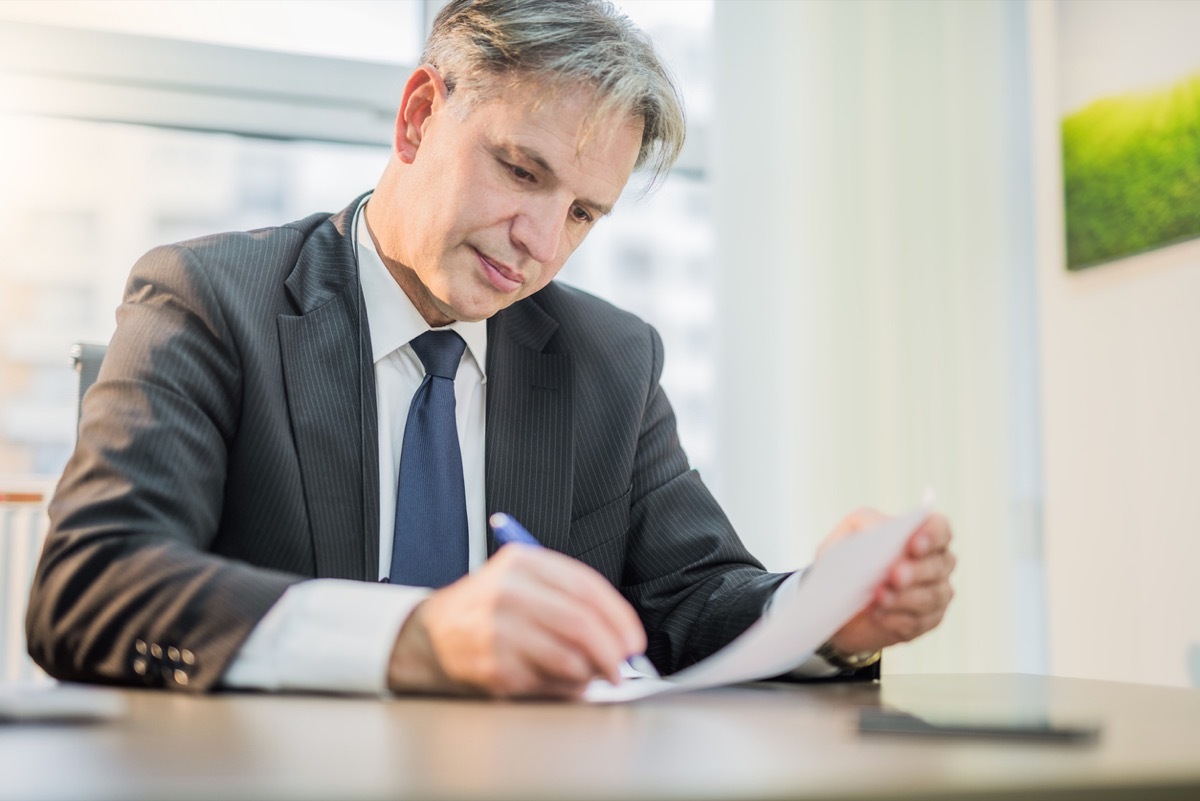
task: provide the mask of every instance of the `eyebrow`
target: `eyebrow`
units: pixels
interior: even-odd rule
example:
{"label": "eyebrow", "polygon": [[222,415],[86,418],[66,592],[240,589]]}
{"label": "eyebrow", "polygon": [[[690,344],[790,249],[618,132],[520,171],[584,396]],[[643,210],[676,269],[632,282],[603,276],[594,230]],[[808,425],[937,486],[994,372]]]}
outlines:
{"label": "eyebrow", "polygon": [[[537,151],[522,145],[511,145],[511,149],[515,150],[537,166],[553,180],[558,181],[559,179],[556,172],[545,159]],[[577,197],[577,202],[594,210],[602,217],[611,215],[612,205]]]}

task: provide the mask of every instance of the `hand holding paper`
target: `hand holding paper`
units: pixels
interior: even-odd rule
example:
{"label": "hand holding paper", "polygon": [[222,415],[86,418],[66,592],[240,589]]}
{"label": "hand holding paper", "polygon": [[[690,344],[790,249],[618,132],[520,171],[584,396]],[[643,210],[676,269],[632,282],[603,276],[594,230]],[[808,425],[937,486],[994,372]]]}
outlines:
{"label": "hand holding paper", "polygon": [[[949,549],[951,534],[949,524],[942,515],[932,512],[916,529],[873,593],[871,603],[830,638],[832,646],[841,653],[873,652],[894,644],[911,640],[936,627],[940,622],[953,595],[948,579],[957,561]],[[818,560],[825,549],[849,532],[875,525],[885,518],[872,510],[859,510],[848,516],[834,531],[818,551]]]}
{"label": "hand holding paper", "polygon": [[762,618],[721,651],[665,680],[639,679],[613,685],[594,681],[584,698],[596,703],[616,702],[654,695],[772,677],[797,667],[827,640],[846,653],[877,649],[921,634],[939,620],[949,599],[948,576],[954,561],[947,548],[951,533],[945,519],[922,507],[904,516],[886,519],[876,513],[857,513],[847,518],[826,540],[795,593],[777,598],[769,615]]}

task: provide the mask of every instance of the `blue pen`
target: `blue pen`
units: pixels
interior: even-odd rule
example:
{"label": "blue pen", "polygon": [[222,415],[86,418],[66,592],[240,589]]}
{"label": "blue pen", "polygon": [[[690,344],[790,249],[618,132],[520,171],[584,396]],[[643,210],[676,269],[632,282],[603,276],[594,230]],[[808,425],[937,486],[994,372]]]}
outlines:
{"label": "blue pen", "polygon": [[[494,513],[489,518],[489,524],[497,541],[502,544],[518,543],[538,548],[543,547],[534,536],[527,531],[516,519],[506,513]],[[659,678],[659,674],[649,659],[641,654],[629,657],[628,661],[629,665],[639,672],[654,678]]]}

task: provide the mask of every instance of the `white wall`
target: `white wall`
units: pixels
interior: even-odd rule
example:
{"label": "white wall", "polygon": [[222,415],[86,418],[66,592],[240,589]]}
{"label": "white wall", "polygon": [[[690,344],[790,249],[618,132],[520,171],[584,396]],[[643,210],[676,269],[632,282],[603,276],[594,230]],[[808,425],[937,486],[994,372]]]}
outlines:
{"label": "white wall", "polygon": [[721,363],[725,474],[719,493],[744,538],[773,568],[801,565],[840,515],[859,504],[900,512],[914,505],[928,483],[955,525],[959,593],[942,627],[916,644],[893,649],[884,663],[887,672],[1041,670],[1044,666],[1040,570],[1036,355],[1026,36],[1023,5],[1003,3],[776,2],[717,3],[717,87],[713,157],[723,306],[728,315]]}
{"label": "white wall", "polygon": [[1187,649],[1200,646],[1200,505],[1196,498],[1200,469],[1200,240],[1075,273],[1065,271],[1061,190],[1054,5],[1034,3],[1032,15],[1038,174],[1038,285],[1041,307],[1046,507],[1045,521],[1050,670],[1055,674],[1179,685],[1187,685]]}

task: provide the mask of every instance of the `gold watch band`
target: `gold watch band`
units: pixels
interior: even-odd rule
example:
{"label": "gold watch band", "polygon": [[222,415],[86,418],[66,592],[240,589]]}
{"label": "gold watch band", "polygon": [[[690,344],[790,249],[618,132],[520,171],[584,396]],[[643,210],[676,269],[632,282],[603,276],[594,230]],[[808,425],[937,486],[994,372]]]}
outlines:
{"label": "gold watch band", "polygon": [[857,670],[874,664],[881,659],[881,651],[861,652],[850,654],[843,654],[837,651],[830,642],[826,642],[816,651],[816,655],[823,659],[831,665],[844,671]]}

